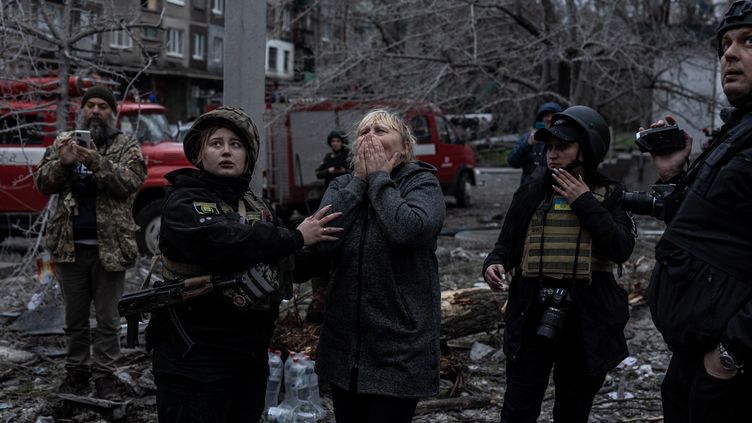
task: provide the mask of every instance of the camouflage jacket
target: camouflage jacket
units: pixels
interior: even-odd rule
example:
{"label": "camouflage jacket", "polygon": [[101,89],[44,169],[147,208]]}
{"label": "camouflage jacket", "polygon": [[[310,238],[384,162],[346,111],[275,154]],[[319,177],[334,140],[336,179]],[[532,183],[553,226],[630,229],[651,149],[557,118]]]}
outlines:
{"label": "camouflage jacket", "polygon": [[[96,204],[97,239],[99,246],[99,254],[102,265],[106,271],[123,271],[134,264],[138,254],[135,236],[138,227],[133,220],[132,209],[135,197],[146,178],[147,172],[146,166],[138,141],[120,132],[110,138],[105,146],[101,147],[89,168],[94,174],[94,179],[97,185]],[[47,224],[46,235],[46,246],[58,262],[75,262],[72,216],[77,202],[71,191],[71,182],[73,178],[73,166],[66,166],[60,163],[58,147],[62,138],[71,136],[72,132],[65,132],[58,135],[53,145],[48,147],[34,174],[35,185],[40,192],[46,195],[58,194],[57,203]]]}

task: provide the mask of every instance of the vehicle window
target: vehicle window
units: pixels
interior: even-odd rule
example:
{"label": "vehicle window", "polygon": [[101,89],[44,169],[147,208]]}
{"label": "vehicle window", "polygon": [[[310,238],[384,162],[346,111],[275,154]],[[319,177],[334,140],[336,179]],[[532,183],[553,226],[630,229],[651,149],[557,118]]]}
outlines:
{"label": "vehicle window", "polygon": [[447,130],[449,138],[449,142],[452,144],[459,144],[459,138],[455,130],[454,126],[450,125],[447,125]]}
{"label": "vehicle window", "polygon": [[418,144],[427,144],[431,143],[431,136],[429,127],[428,122],[426,116],[420,115],[416,115],[411,119],[410,123]]}
{"label": "vehicle window", "polygon": [[18,115],[10,114],[0,118],[0,144],[31,145],[42,145],[44,140],[45,130],[49,131],[50,135],[54,135],[54,125],[44,125],[43,116],[37,115]]}
{"label": "vehicle window", "polygon": [[443,117],[439,116],[434,116],[439,137],[440,142],[445,143],[451,143],[451,139],[449,133],[447,125]]}
{"label": "vehicle window", "polygon": [[121,115],[120,122],[120,128],[123,133],[133,136],[141,143],[158,143],[162,141],[172,139],[166,117],[160,113],[141,113],[143,114]]}

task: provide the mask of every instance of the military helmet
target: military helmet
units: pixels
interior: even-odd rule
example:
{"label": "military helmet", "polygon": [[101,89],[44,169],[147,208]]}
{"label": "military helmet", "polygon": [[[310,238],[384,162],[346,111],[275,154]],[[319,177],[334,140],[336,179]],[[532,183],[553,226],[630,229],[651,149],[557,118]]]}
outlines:
{"label": "military helmet", "polygon": [[339,130],[337,130],[336,129],[331,131],[327,137],[327,143],[330,147],[332,139],[337,138],[341,140],[344,145],[348,144],[347,134],[343,131]]}
{"label": "military helmet", "polygon": [[199,165],[199,157],[202,147],[202,135],[204,131],[214,126],[221,126],[231,130],[238,136],[245,145],[248,151],[248,160],[247,169],[252,170],[258,157],[259,145],[259,135],[257,127],[252,120],[242,109],[223,106],[206,113],[197,118],[186,135],[184,142],[184,153],[191,163],[197,166]]}
{"label": "military helmet", "polygon": [[610,145],[610,133],[608,125],[604,118],[596,111],[586,106],[573,106],[553,115],[551,128],[542,128],[535,132],[535,140],[544,142],[551,136],[567,141],[579,142],[585,159],[585,165],[589,167],[596,167],[604,158]]}
{"label": "military helmet", "polygon": [[752,26],[752,0],[741,0],[733,3],[726,13],[719,26],[716,32],[716,36],[718,44],[718,53],[719,57],[723,55],[723,51],[721,47],[721,39],[726,32],[732,29],[747,26]]}

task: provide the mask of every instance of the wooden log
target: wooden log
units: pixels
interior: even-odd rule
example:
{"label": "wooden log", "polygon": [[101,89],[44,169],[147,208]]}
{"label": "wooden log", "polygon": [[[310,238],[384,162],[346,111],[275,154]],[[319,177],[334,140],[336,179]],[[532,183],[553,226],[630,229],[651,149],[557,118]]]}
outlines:
{"label": "wooden log", "polygon": [[452,339],[476,333],[496,330],[502,322],[502,315],[501,311],[506,301],[507,295],[506,291],[496,292],[486,288],[470,288],[442,292],[441,297],[441,339]]}
{"label": "wooden log", "polygon": [[492,396],[488,395],[478,395],[474,396],[467,396],[454,398],[434,399],[420,401],[416,408],[415,414],[418,415],[442,411],[459,410],[477,408],[484,408],[490,405],[492,401]]}

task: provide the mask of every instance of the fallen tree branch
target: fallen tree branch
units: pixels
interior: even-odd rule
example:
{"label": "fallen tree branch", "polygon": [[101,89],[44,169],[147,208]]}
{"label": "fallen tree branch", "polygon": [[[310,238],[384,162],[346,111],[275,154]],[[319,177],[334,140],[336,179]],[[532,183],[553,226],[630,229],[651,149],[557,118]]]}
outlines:
{"label": "fallen tree branch", "polygon": [[432,413],[438,411],[459,410],[471,408],[484,408],[490,405],[493,399],[491,395],[478,395],[474,396],[468,396],[455,398],[435,399],[423,401],[418,403],[415,413],[416,415]]}

